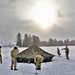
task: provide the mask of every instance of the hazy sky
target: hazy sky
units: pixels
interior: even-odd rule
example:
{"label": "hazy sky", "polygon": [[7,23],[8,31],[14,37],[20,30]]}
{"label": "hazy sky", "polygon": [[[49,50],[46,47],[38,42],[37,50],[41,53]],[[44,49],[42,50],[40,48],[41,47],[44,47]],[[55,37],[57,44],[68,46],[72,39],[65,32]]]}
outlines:
{"label": "hazy sky", "polygon": [[[7,42],[11,42],[15,40],[16,38],[17,33],[20,32],[22,35],[22,37],[24,33],[30,34],[34,35],[32,34],[38,35],[41,39],[42,40],[47,40],[51,37],[52,38],[57,38],[58,40],[61,39],[75,39],[75,0],[0,0],[0,41]],[[55,21],[58,21],[54,23],[52,27],[44,30],[44,28],[43,30],[41,26],[40,29],[38,26],[33,23],[31,19],[28,18],[30,14],[30,10],[32,10],[32,7],[39,1],[47,1],[51,4],[55,6],[52,6],[56,8],[54,9],[58,11],[56,11],[57,15],[57,20]]]}

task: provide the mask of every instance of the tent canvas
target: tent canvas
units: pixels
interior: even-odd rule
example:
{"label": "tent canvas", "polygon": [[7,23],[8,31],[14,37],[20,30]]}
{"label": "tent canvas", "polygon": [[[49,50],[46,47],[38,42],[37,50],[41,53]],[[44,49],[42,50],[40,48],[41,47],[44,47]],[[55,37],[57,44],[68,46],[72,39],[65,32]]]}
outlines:
{"label": "tent canvas", "polygon": [[34,44],[34,45],[31,46],[25,50],[19,53],[17,57],[17,62],[24,63],[34,63],[34,56],[37,55],[42,55],[44,57],[44,61],[42,62],[48,62],[52,60],[52,59],[55,55],[49,53],[40,48]]}

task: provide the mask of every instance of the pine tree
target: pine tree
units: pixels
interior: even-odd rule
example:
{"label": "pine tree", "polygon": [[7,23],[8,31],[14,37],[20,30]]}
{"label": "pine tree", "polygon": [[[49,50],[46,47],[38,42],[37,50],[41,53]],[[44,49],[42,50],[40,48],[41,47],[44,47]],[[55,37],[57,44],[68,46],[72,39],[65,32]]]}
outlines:
{"label": "pine tree", "polygon": [[33,44],[32,37],[30,33],[28,39],[29,37],[29,46]]}
{"label": "pine tree", "polygon": [[21,34],[19,32],[17,35],[17,40],[16,45],[20,47],[22,46]]}
{"label": "pine tree", "polygon": [[27,34],[25,34],[24,37],[23,43],[23,47],[28,47],[29,45],[29,39]]}
{"label": "pine tree", "polygon": [[38,36],[33,35],[33,43],[37,45],[38,47],[40,44],[40,40]]}

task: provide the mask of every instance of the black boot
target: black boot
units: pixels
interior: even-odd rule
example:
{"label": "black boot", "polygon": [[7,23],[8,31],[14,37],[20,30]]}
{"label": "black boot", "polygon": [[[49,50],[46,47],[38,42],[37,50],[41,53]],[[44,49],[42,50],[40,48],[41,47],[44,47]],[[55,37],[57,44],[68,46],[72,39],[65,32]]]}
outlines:
{"label": "black boot", "polygon": [[12,70],[13,70],[12,66],[11,69]]}
{"label": "black boot", "polygon": [[1,63],[2,65],[2,60]]}
{"label": "black boot", "polygon": [[17,71],[15,70],[19,70],[15,68],[14,70]]}

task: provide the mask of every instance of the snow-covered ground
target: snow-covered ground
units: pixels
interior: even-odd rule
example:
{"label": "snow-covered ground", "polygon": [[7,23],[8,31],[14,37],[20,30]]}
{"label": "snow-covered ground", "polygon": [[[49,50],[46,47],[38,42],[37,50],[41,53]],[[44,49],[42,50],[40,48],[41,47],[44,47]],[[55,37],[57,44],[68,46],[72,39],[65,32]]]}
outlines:
{"label": "snow-covered ground", "polygon": [[[41,71],[37,71],[38,75],[75,75],[75,47],[74,46],[70,46],[72,47],[69,47],[70,51],[70,56],[69,54],[70,60],[67,60],[65,57],[65,52],[61,50],[61,48],[64,48],[62,47],[58,47],[60,48],[61,52],[61,56],[59,57],[58,57],[56,49],[58,48],[56,47],[40,47],[43,49],[48,52],[52,53],[52,54],[56,55],[53,59],[53,61],[52,62],[42,63],[42,67]],[[17,71],[11,70],[10,71],[11,60],[10,56],[10,52],[12,48],[2,48],[2,52],[3,62],[4,63],[0,64],[0,75],[36,75],[35,72],[36,72],[35,67],[35,65],[34,64],[22,63],[18,63],[17,66],[18,70]],[[24,50],[26,48],[19,48],[20,51]]]}

